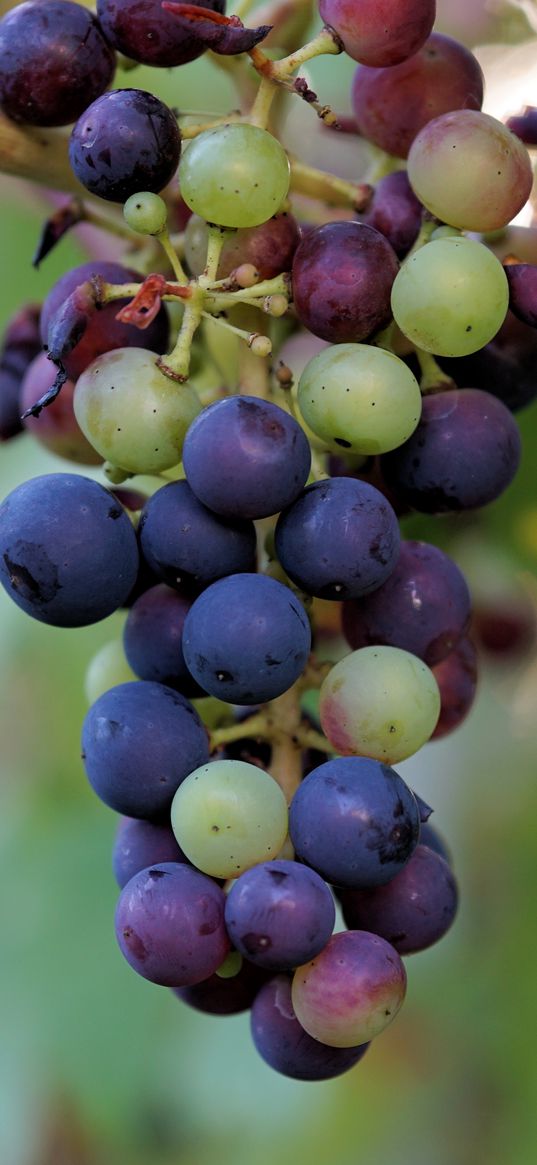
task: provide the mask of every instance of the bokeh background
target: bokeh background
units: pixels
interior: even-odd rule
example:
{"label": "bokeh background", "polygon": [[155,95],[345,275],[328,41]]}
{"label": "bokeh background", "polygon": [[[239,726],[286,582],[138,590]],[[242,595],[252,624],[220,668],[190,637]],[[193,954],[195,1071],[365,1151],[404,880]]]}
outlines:
{"label": "bokeh background", "polygon": [[[260,1061],[250,1041],[247,1015],[216,1020],[188,1010],[167,991],[140,980],[123,961],[113,937],[113,915],[117,893],[109,864],[115,821],[87,787],[80,760],[79,730],[86,708],[83,690],[85,668],[98,647],[121,631],[121,616],[79,632],[52,629],[29,620],[1,593],[0,615],[0,1165],[229,1165],[296,1165],[360,1165],[473,1165],[478,1158],[492,1165],[534,1165],[537,1151],[537,735],[537,651],[530,646],[508,662],[484,659],[479,699],[460,732],[400,766],[402,774],[435,809],[434,821],[449,840],[462,892],[461,912],[451,933],[433,950],[408,959],[409,991],[403,1012],[354,1070],[333,1083],[301,1084],[280,1078]],[[520,592],[537,602],[537,402],[520,416],[524,447],[522,470],[507,495],[478,518],[405,525],[407,536],[417,532],[448,548],[467,570],[477,596],[500,589],[514,605]],[[488,79],[487,110],[495,113],[514,112],[525,102],[537,104],[537,10],[532,0],[444,0],[438,27],[480,47]],[[35,188],[2,179],[0,309],[2,325],[22,302],[39,300],[64,269],[87,258],[80,239],[66,238],[37,273],[30,264],[39,229],[49,207]],[[151,88],[180,108],[230,110],[235,100],[225,73],[199,61],[175,74],[138,71],[119,83]],[[290,142],[299,140],[310,161],[358,177],[363,160],[359,145],[349,136],[332,148],[312,113],[297,101],[288,128]],[[31,475],[66,468],[24,435],[0,449],[1,496]],[[337,110],[346,111],[353,63],[333,57],[312,70],[314,86]]]}

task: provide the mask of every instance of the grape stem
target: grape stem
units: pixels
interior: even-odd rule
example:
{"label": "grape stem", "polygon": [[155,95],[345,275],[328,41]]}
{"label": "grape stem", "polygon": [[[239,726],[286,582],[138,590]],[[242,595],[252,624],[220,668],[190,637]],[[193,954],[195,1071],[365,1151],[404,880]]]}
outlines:
{"label": "grape stem", "polygon": [[291,190],[334,206],[346,206],[356,211],[362,211],[366,209],[371,199],[373,188],[367,183],[353,183],[308,165],[291,157]]}
{"label": "grape stem", "polygon": [[249,54],[252,64],[261,77],[261,83],[248,118],[251,124],[264,128],[267,128],[272,103],[280,87],[300,96],[315,109],[319,117],[328,125],[335,125],[338,119],[328,106],[319,104],[316,94],[311,91],[306,81],[302,78],[290,79],[293,73],[302,65],[320,55],[341,53],[343,49],[342,42],[334,31],[325,27],[316,37],[301,48],[278,61],[274,61],[257,46],[250,50]]}
{"label": "grape stem", "polygon": [[420,389],[422,395],[428,395],[443,391],[449,391],[457,388],[455,381],[446,373],[441,368],[435,358],[432,354],[416,347],[415,353],[419,363],[421,372]]}

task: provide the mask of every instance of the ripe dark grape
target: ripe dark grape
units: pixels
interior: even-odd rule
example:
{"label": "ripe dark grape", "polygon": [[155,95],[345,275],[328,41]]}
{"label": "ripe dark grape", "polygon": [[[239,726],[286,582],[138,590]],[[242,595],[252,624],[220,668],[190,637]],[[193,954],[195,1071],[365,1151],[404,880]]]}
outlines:
{"label": "ripe dark grape", "polygon": [[377,183],[364,220],[369,225],[381,233],[388,241],[399,258],[407,254],[414,242],[421,226],[423,207],[416,197],[410,185],[405,171],[401,170],[386,175]]}
{"label": "ripe dark grape", "polygon": [[363,64],[376,67],[392,66],[397,64],[418,51],[431,32],[436,14],[436,0],[378,0],[320,0],[319,7],[321,18],[338,33],[348,55]]}
{"label": "ripe dark grape", "polygon": [[391,318],[390,293],[399,265],[394,251],[384,236],[370,226],[354,222],[337,222],[323,225],[307,233],[296,250],[292,268],[293,297],[295,309],[301,323],[317,336],[333,343],[360,342],[385,326]]}
{"label": "ripe dark grape", "polygon": [[134,970],[151,981],[163,986],[180,987],[200,982],[216,971],[228,954],[229,943],[224,924],[224,893],[214,881],[186,864],[168,862],[155,865],[136,874],[123,888],[116,909],[116,932],[121,951]]}
{"label": "ripe dark grape", "polygon": [[[160,0],[144,0],[142,5],[139,0],[98,0],[97,13],[102,27],[109,41],[115,49],[134,61],[157,67],[171,67],[184,64],[199,57],[204,50],[204,43],[191,31],[192,25],[185,26],[176,16],[163,8]],[[225,12],[225,0],[200,0],[197,6],[221,13]]]}
{"label": "ripe dark grape", "polygon": [[147,681],[120,684],[104,693],[90,709],[85,718],[82,734],[83,759],[88,778],[95,792],[110,807],[127,816],[157,820],[167,813],[179,785],[191,771],[208,759],[209,754],[207,733],[194,707],[179,693],[161,684]]}
{"label": "ripe dark grape", "polygon": [[385,644],[404,649],[418,656],[431,666],[449,654],[467,628],[470,617],[470,596],[465,579],[453,560],[435,546],[422,542],[402,542],[397,566],[386,582],[369,596],[343,604],[342,621],[343,631],[351,647],[355,649],[374,644]]}
{"label": "ripe dark grape", "polygon": [[470,384],[497,397],[513,412],[517,412],[533,401],[537,394],[537,379],[534,374],[535,362],[537,358],[537,331],[519,320],[512,312],[508,312],[502,327],[491,342],[474,354],[459,359],[443,359],[439,361],[442,368],[460,384]]}
{"label": "ripe dark grape", "polygon": [[270,981],[260,989],[252,1006],[251,1025],[252,1036],[256,1049],[268,1065],[284,1076],[303,1081],[331,1079],[347,1071],[363,1057],[368,1047],[368,1043],[355,1047],[330,1047],[311,1037],[298,1022],[291,999],[291,982],[286,976],[280,975]]}
{"label": "ripe dark grape", "polygon": [[478,508],[495,500],[509,485],[518,468],[521,446],[519,430],[510,412],[502,402],[485,392],[475,389],[464,389],[425,396],[420,423],[408,441],[397,449],[381,458],[382,471],[389,486],[408,504],[420,512],[431,513],[453,512]]}
{"label": "ripe dark grape", "polygon": [[460,726],[470,711],[475,698],[478,677],[477,654],[471,639],[463,638],[447,657],[432,669],[439,688],[441,701],[440,715],[435,729],[431,736],[432,740],[439,739],[449,734]]}
{"label": "ripe dark grape", "polygon": [[185,618],[193,602],[193,597],[184,595],[162,583],[148,589],[138,597],[131,607],[125,624],[123,638],[125,654],[132,669],[141,679],[153,681],[173,687],[188,697],[199,696],[200,690],[187,669],[182,648],[182,635]]}
{"label": "ripe dark grape", "polygon": [[114,844],[112,859],[113,872],[120,889],[136,874],[152,865],[164,862],[182,862],[190,864],[181,850],[169,825],[165,824],[157,824],[143,820],[124,817],[117,828]]}
{"label": "ripe dark grape", "polygon": [[16,604],[39,621],[63,627],[83,626],[99,621],[112,613],[125,601],[136,580],[139,558],[134,530],[126,512],[105,488],[95,482],[78,475],[59,473],[34,478],[22,484],[6,497],[0,507],[0,581]]}
{"label": "ripe dark grape", "polygon": [[432,850],[442,858],[450,865],[452,865],[452,857],[447,845],[439,832],[429,821],[421,825],[420,830],[419,848],[425,846]]}
{"label": "ripe dark grape", "polygon": [[121,89],[106,93],[88,106],[73,128],[69,146],[69,159],[75,175],[89,192],[109,201],[124,203],[131,195],[141,191],[160,192],[172,179],[177,169],[181,151],[181,138],[176,119],[168,107],[150,93],[134,89]]}
{"label": "ripe dark grape", "polygon": [[276,528],[275,545],[278,558],[289,577],[306,592],[317,597],[336,600],[361,597],[376,589],[387,579],[395,567],[399,548],[399,528],[394,512],[379,491],[365,483],[351,478],[342,477],[316,482],[306,488],[296,502],[280,515]]}
{"label": "ripe dark grape", "polygon": [[505,271],[509,285],[509,305],[512,312],[524,323],[537,328],[537,266],[525,263],[506,264]]}
{"label": "ripe dark grape", "polygon": [[537,145],[537,108],[533,106],[526,106],[523,113],[509,117],[506,123],[511,132],[515,134],[518,138],[528,146],[533,147]]}
{"label": "ripe dark grape", "polygon": [[357,125],[360,133],[389,154],[405,159],[415,137],[427,122],[445,113],[465,108],[480,110],[483,99],[484,78],[478,61],[466,47],[450,37],[439,33],[433,33],[415,54],[394,67],[374,69],[362,65],[355,73],[352,88],[352,102]]}
{"label": "ripe dark grape", "polygon": [[271,974],[244,959],[239,971],[232,977],[222,977],[216,973],[199,983],[188,987],[174,989],[174,994],[189,1006],[204,1013],[221,1016],[236,1014],[250,1009],[260,989],[267,981]]}
{"label": "ripe dark grape", "polygon": [[101,95],[112,81],[115,69],[115,54],[107,41],[97,20],[85,7],[69,0],[28,0],[5,15],[0,23],[0,105],[11,119],[37,126],[63,126],[75,122],[90,103]]}
{"label": "ripe dark grape", "polygon": [[277,860],[261,863],[246,871],[234,882],[227,896],[225,911],[226,927],[233,946],[244,956],[265,969],[274,971],[290,970],[314,957],[322,950],[332,933],[335,920],[335,905],[330,891],[319,875],[294,861]]}
{"label": "ripe dark grape", "polygon": [[30,363],[41,351],[39,332],[40,306],[30,304],[23,307],[10,319],[6,326],[0,356],[0,441],[5,441],[21,432],[23,427],[21,420],[20,393],[21,382],[25,372]]}
{"label": "ripe dark grape", "polygon": [[403,868],[417,845],[420,827],[419,809],[413,794],[399,775],[391,768],[377,761],[362,757],[341,757],[319,766],[304,779],[293,797],[290,808],[289,831],[297,856],[328,880],[338,885],[359,888],[381,885],[389,881]]}

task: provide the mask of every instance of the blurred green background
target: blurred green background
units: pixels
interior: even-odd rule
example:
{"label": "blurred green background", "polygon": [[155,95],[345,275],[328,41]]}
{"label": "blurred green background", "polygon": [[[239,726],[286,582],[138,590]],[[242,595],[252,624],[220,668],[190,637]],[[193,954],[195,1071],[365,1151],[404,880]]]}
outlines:
{"label": "blurred green background", "polygon": [[[435,809],[434,821],[449,839],[462,891],[461,911],[453,930],[437,948],[408,960],[409,994],[401,1015],[354,1070],[335,1082],[305,1085],[279,1078],[257,1056],[250,1041],[247,1016],[215,1020],[184,1008],[169,992],[140,980],[120,957],[112,930],[117,892],[109,864],[114,817],[89,791],[80,762],[80,727],[85,711],[82,677],[95,650],[121,629],[121,616],[81,631],[60,631],[29,621],[2,593],[0,599],[0,1165],[234,1165],[295,1165],[362,1165],[473,1165],[479,1159],[494,1165],[534,1165],[537,1145],[537,1064],[535,1018],[537,999],[537,782],[537,659],[528,653],[509,669],[485,665],[478,702],[462,730],[399,767],[407,780]],[[515,485],[477,522],[436,522],[420,530],[469,562],[478,589],[493,585],[504,571],[532,594],[537,552],[537,407],[521,415],[525,459]],[[87,257],[78,242],[66,238],[38,273],[30,261],[46,206],[30,188],[8,179],[2,183],[1,323],[24,301],[40,299],[62,271]],[[158,91],[180,108],[232,109],[235,99],[224,74],[197,62],[179,74],[158,74]],[[66,468],[25,435],[0,449],[1,496],[30,475]],[[340,57],[312,71],[323,98],[342,110],[354,66]],[[298,101],[289,133],[306,141],[310,158],[328,167],[328,138]],[[358,148],[349,138],[337,146],[343,170],[358,172]],[[141,69],[124,83],[155,89],[155,75]],[[510,6],[514,42],[528,36],[519,11]],[[495,24],[490,39],[506,34],[506,25]]]}

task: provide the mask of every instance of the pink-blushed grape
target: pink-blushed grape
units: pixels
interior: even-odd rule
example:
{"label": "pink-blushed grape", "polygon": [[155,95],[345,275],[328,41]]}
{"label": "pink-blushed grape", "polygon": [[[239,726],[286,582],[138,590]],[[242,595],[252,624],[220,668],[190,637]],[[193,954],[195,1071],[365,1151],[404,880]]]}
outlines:
{"label": "pink-blushed grape", "polygon": [[436,13],[436,0],[320,0],[319,7],[320,14],[325,23],[337,32],[348,55],[363,64],[378,67],[395,65],[416,52],[424,42],[432,30]]}

